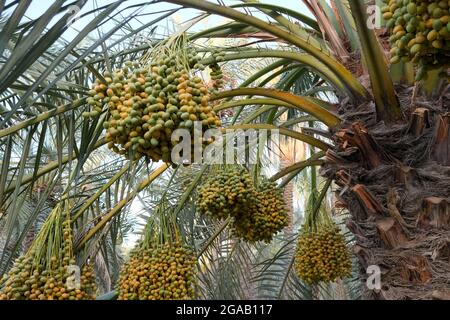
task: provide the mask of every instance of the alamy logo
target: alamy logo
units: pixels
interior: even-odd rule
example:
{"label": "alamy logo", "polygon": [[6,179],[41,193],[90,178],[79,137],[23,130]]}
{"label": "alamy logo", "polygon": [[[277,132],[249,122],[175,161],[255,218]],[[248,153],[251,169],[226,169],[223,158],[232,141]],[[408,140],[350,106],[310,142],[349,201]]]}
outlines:
{"label": "alamy logo", "polygon": [[70,26],[78,20],[80,19],[79,15],[78,14],[81,9],[76,5],[70,5],[67,10],[67,13],[71,13],[71,14],[67,19],[67,24],[68,28]]}
{"label": "alamy logo", "polygon": [[368,19],[367,20],[367,27],[372,30],[375,29],[380,29],[382,25],[382,20],[381,18],[382,16],[380,7],[377,5],[368,5],[367,8]]}
{"label": "alamy logo", "polygon": [[72,290],[79,289],[81,288],[80,274],[81,275],[79,266],[77,265],[68,265],[67,268],[68,275],[69,275],[66,280],[66,286],[68,290]]}
{"label": "alamy logo", "polygon": [[371,265],[367,267],[366,273],[369,275],[366,281],[366,285],[369,290],[380,290],[381,288],[381,270],[379,266],[375,265]]}
{"label": "alamy logo", "polygon": [[208,129],[203,133],[201,120],[194,123],[193,133],[186,129],[175,129],[171,136],[171,140],[174,144],[171,153],[171,162],[177,164],[189,164],[193,163],[198,164],[258,164],[258,159],[262,156],[264,149],[262,146],[269,141],[275,145],[279,144],[279,130],[261,130],[249,129],[245,130],[239,129],[227,129],[224,132],[218,129]]}

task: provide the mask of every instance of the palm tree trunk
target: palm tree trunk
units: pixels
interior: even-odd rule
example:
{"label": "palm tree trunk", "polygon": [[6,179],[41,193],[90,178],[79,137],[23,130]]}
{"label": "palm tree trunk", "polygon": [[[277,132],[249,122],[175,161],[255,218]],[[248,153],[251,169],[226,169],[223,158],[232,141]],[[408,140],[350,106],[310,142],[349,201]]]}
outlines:
{"label": "palm tree trunk", "polygon": [[[346,225],[355,235],[357,242],[353,250],[359,259],[363,276],[369,266],[378,266],[381,271],[381,289],[364,285],[366,298],[385,299],[450,299],[450,138],[450,114],[443,109],[448,108],[449,98],[440,104],[419,99],[415,103],[430,107],[416,109],[410,116],[409,122],[387,125],[374,121],[375,116],[369,105],[358,106],[358,114],[350,112],[348,106],[342,106],[341,111],[346,124],[335,130],[334,137],[337,147],[327,152],[325,166],[320,170],[323,175],[334,178],[339,187],[338,197],[348,208],[352,216]],[[409,93],[405,92],[399,100],[408,101]]]}

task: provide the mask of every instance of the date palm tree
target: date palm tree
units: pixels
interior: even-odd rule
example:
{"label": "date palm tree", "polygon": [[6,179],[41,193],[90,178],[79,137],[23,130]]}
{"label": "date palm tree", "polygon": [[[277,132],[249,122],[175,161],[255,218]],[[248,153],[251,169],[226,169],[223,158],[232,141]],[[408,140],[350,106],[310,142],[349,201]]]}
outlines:
{"label": "date palm tree", "polygon": [[[216,99],[249,95],[269,98],[314,118],[328,128],[327,132],[303,130],[308,138],[314,137],[314,141],[307,142],[323,151],[322,158],[321,175],[335,182],[339,204],[349,209],[351,216],[346,224],[356,237],[355,252],[359,259],[362,275],[371,264],[380,267],[382,287],[377,290],[365,290],[367,297],[390,299],[448,298],[450,265],[448,259],[449,197],[449,108],[448,83],[445,90],[433,95],[426,83],[417,83],[415,89],[409,81],[393,81],[411,78],[411,65],[404,63],[400,72],[397,67],[390,73],[381,39],[369,27],[365,2],[355,0],[343,1],[304,1],[317,19],[314,21],[290,9],[249,0],[229,8],[206,1],[169,0],[169,2],[230,18],[233,22],[206,31],[193,37],[218,36],[249,37],[259,38],[263,41],[283,42],[283,50],[239,50],[227,47],[224,61],[260,57],[280,57],[284,67],[296,63],[290,74],[306,68],[321,77],[337,96],[337,102],[332,106],[319,99],[262,87],[249,87],[251,81],[236,89],[218,93]],[[280,108],[267,112],[267,127],[287,128],[284,123],[276,121]],[[268,17],[270,23],[249,13],[251,7]],[[321,145],[316,138],[320,135],[330,138],[326,146]],[[431,75],[426,82],[439,83],[436,75]],[[293,166],[292,171],[309,164],[300,163]],[[290,171],[285,169],[276,179]],[[245,8],[247,13],[240,12],[237,8]],[[252,105],[251,99],[243,100]]]}
{"label": "date palm tree", "polygon": [[[204,53],[203,65],[214,61],[210,46],[202,46],[202,41],[225,37],[247,39],[244,45],[216,47],[224,53],[223,66],[250,59],[271,61],[240,82],[239,87],[215,93],[216,111],[231,110],[223,121],[228,128],[277,129],[289,139],[297,139],[311,146],[311,157],[283,168],[271,178],[284,187],[302,172],[312,172],[310,179],[315,181],[315,168],[320,168],[315,199],[312,210],[324,208],[320,203],[334,188],[337,206],[348,209],[349,218],[345,225],[353,233],[354,251],[358,261],[355,279],[343,279],[348,298],[359,298],[361,287],[366,298],[397,299],[447,298],[450,284],[449,237],[450,152],[449,141],[449,89],[432,72],[426,83],[412,83],[413,65],[406,63],[389,67],[383,48],[383,34],[367,27],[364,2],[356,0],[333,1],[303,0],[315,19],[289,8],[246,0],[229,7],[202,0],[168,0],[164,2],[202,10],[198,18],[191,20],[185,29],[191,43]],[[67,2],[55,1],[38,19],[26,19],[29,1],[0,2],[0,75],[0,156],[0,274],[4,274],[22,251],[25,238],[37,219],[58,201],[70,197],[75,202],[71,215],[75,231],[75,250],[80,259],[94,258],[96,266],[105,274],[101,293],[112,289],[123,257],[117,250],[130,223],[129,215],[139,203],[144,221],[152,218],[152,210],[162,197],[168,199],[189,242],[196,250],[199,263],[199,298],[277,298],[286,299],[329,298],[331,290],[324,284],[313,290],[293,273],[293,251],[296,235],[279,235],[269,244],[249,244],[235,240],[228,226],[229,220],[218,222],[199,216],[195,207],[196,188],[210,169],[206,166],[172,167],[164,163],[130,162],[105,150],[102,125],[106,112],[93,120],[85,120],[81,114],[88,109],[86,101],[90,84],[105,72],[120,67],[126,60],[138,60],[155,44],[174,31],[159,23],[181,9],[157,10],[161,0],[132,5],[120,0],[89,10],[90,0]],[[72,13],[67,11],[72,4],[78,6],[89,21],[73,39],[67,42],[63,36]],[[189,27],[212,14],[230,18],[232,22],[190,34]],[[367,266],[376,265],[381,269],[381,288],[372,291],[365,284]],[[45,181],[38,200],[30,200],[36,183]],[[115,297],[113,292],[102,298]],[[141,222],[132,221],[135,228]],[[55,16],[57,23],[49,24]]]}

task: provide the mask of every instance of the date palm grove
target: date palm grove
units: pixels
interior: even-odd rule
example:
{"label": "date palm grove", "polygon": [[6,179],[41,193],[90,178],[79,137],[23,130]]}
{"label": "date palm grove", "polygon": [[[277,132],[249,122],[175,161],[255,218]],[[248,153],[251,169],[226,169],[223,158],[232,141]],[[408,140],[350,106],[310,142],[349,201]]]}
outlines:
{"label": "date palm grove", "polygon": [[[116,1],[66,0],[49,1],[40,14],[32,14],[34,0],[0,1],[0,300],[177,299],[450,299],[450,0],[336,0],[239,1],[183,0]],[[187,145],[199,144],[201,152],[219,141],[206,135],[208,129],[224,133],[233,130],[280,133],[277,141],[272,134],[245,148],[255,161],[209,164],[197,161],[175,162],[172,156],[182,143],[174,137],[178,128],[193,134]],[[182,154],[185,160],[197,159],[196,148]]]}

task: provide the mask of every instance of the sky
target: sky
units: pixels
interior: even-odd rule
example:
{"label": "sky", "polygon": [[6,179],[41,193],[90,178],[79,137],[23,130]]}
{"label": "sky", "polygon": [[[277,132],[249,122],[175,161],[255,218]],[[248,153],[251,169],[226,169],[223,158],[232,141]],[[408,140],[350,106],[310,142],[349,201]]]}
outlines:
{"label": "sky", "polygon": [[[130,23],[133,28],[137,28],[143,24],[147,23],[159,16],[156,12],[173,9],[179,6],[164,2],[148,5],[139,12],[145,15]],[[301,0],[259,0],[262,3],[274,4],[298,11],[311,16],[310,12],[306,8]],[[33,19],[38,17],[55,2],[48,0],[33,0],[26,14],[28,18]],[[69,41],[77,35],[89,21],[92,17],[92,15],[77,20],[73,23],[63,36],[65,40]],[[110,4],[114,1],[111,0],[88,0],[88,3],[80,10],[74,8],[73,15],[76,18],[84,13],[89,11],[95,7],[99,7]],[[211,16],[192,27],[190,30],[197,31],[223,23],[227,21],[226,19],[218,16]],[[177,12],[173,17],[172,22],[177,23],[184,22],[196,17],[201,11],[193,9],[184,9]],[[118,11],[132,5],[143,3],[145,1],[139,0],[128,0],[123,2],[116,11]],[[107,22],[102,29],[105,33],[109,29],[114,26],[114,22]],[[223,0],[225,4],[230,5],[237,4],[243,2],[236,0]],[[123,16],[130,15],[136,8],[122,11]],[[167,25],[167,20],[159,23],[163,31]],[[56,17],[52,20],[52,24],[57,21],[58,17]],[[65,2],[70,4],[74,0],[69,0]]]}

